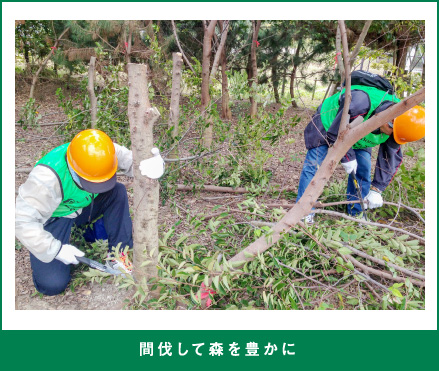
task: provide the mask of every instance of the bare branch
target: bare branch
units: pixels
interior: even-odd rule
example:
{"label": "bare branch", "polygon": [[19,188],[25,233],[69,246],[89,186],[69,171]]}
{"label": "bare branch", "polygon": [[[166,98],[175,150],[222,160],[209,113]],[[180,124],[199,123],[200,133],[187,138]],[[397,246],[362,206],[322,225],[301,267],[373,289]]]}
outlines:
{"label": "bare branch", "polygon": [[373,20],[369,20],[365,22],[365,23],[354,50],[352,52],[350,56],[350,67],[351,71],[356,58],[357,57],[365,38],[367,34],[369,28]]}
{"label": "bare branch", "polygon": [[187,58],[181,47],[177,34],[176,28],[175,24],[173,20],[171,20],[174,36],[176,40],[177,45],[184,59],[191,70],[195,75],[195,72],[191,64]]}

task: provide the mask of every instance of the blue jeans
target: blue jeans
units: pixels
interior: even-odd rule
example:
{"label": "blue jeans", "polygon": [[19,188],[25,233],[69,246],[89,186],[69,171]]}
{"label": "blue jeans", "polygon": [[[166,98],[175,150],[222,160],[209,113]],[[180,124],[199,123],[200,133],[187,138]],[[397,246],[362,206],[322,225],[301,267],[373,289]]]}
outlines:
{"label": "blue jeans", "polygon": [[[328,146],[324,145],[308,150],[305,158],[299,182],[298,193],[296,203],[301,198],[326,156],[328,151]],[[355,151],[358,166],[356,174],[357,180],[361,189],[362,197],[365,198],[369,191],[371,182],[370,176],[371,170],[371,155],[367,150],[357,149]],[[357,193],[351,176],[349,176],[347,190],[347,201],[358,200]],[[357,204],[347,204],[347,213],[354,216],[362,212],[361,206],[358,202]]]}
{"label": "blue jeans", "polygon": [[[103,214],[103,220],[108,236],[109,248],[116,246],[120,243],[122,250],[127,244],[131,249],[133,245],[132,234],[132,224],[129,209],[127,193],[124,185],[117,183],[112,190],[98,195],[93,202],[93,207],[89,206],[83,209],[81,214],[76,218],[72,219],[59,217],[60,218],[50,218],[44,226],[44,229],[52,234],[56,239],[60,240],[62,245],[69,243],[71,230],[74,224],[78,226],[87,224],[89,220],[93,220]],[[65,290],[71,278],[70,273],[71,265],[67,265],[55,259],[49,263],[45,263],[36,258],[33,254],[30,254],[33,281],[36,289],[43,294],[51,296],[59,294]]]}

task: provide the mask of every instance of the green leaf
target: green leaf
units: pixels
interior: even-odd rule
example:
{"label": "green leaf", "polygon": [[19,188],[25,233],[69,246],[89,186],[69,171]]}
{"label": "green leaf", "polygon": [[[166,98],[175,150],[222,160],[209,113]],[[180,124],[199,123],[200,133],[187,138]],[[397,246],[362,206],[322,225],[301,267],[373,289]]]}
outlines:
{"label": "green leaf", "polygon": [[221,278],[217,275],[213,277],[212,282],[214,286],[218,291],[219,289],[219,278]]}
{"label": "green leaf", "polygon": [[339,249],[338,252],[343,255],[348,255],[352,253],[352,251],[346,247],[343,247]]}

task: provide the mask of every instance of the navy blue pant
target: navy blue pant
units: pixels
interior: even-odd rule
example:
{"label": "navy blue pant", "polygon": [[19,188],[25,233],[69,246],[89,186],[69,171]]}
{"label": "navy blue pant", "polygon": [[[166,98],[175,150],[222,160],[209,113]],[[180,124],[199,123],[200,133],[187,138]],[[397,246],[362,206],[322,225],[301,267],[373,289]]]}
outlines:
{"label": "navy blue pant", "polygon": [[[104,225],[108,235],[109,249],[121,243],[121,249],[128,245],[131,249],[133,245],[132,236],[132,222],[130,217],[127,193],[125,187],[118,182],[113,189],[107,192],[100,194],[94,199],[93,204],[83,209],[81,214],[76,218],[71,219],[67,218],[50,218],[44,226],[44,229],[49,232],[57,239],[61,241],[62,245],[69,244],[71,230],[74,224],[78,226],[86,224],[103,214]],[[70,280],[70,265],[66,265],[56,259],[49,263],[45,263],[36,258],[34,255],[30,254],[33,280],[35,287],[40,293],[51,296],[56,295],[64,291]]]}
{"label": "navy blue pant", "polygon": [[[323,145],[318,147],[308,150],[303,166],[299,182],[297,201],[301,198],[327,154],[329,146]],[[358,165],[356,175],[361,191],[363,199],[366,197],[370,189],[371,181],[371,155],[368,150],[358,149],[354,149]],[[351,176],[349,175],[347,189],[347,201],[358,200],[356,189]],[[361,205],[358,203],[354,204],[347,204],[347,213],[354,216],[360,214],[362,211]]]}

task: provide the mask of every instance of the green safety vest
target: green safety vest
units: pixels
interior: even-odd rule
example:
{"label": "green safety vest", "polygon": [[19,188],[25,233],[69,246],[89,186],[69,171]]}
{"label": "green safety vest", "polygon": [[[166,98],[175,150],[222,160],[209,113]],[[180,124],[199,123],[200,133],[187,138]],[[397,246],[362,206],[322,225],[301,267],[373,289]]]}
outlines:
{"label": "green safety vest", "polygon": [[60,182],[62,194],[62,201],[51,217],[61,217],[66,216],[89,205],[95,196],[94,194],[85,191],[79,188],[74,181],[70,173],[66,158],[66,154],[69,143],[67,143],[52,150],[37,162],[35,166],[45,166],[52,170],[55,174]]}
{"label": "green safety vest", "polygon": [[[366,92],[370,98],[371,106],[368,112],[364,118],[364,122],[372,115],[377,107],[382,103],[386,101],[391,101],[396,103],[400,101],[397,97],[386,92],[373,87],[358,85],[351,86],[351,90],[360,90]],[[321,120],[324,128],[327,132],[335,118],[340,106],[339,101],[340,96],[344,93],[345,89],[342,90],[342,91],[326,99],[323,103],[321,109]],[[383,133],[377,134],[370,133],[353,145],[353,149],[361,149],[376,146],[386,141],[389,137],[389,136]]]}

